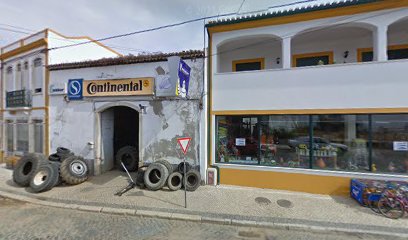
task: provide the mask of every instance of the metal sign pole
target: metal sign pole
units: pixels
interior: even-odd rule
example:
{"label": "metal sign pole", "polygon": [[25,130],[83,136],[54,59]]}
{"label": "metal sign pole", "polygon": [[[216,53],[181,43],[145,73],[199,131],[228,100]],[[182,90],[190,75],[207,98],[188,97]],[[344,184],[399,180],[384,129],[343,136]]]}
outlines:
{"label": "metal sign pole", "polygon": [[187,204],[186,185],[187,187],[186,182],[187,184],[186,175],[186,166],[185,155],[183,158],[183,163],[184,167],[183,165],[184,177],[184,192],[185,204],[185,208],[187,208]]}

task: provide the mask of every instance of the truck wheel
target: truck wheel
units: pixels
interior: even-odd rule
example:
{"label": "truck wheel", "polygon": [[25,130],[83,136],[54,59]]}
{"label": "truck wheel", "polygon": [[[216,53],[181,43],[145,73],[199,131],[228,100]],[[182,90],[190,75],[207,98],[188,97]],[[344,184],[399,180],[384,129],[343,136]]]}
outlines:
{"label": "truck wheel", "polygon": [[[194,191],[200,186],[200,182],[201,178],[200,173],[196,170],[190,170],[190,171],[186,173],[186,186],[185,186],[187,191]],[[183,183],[184,185],[184,180]]]}
{"label": "truck wheel", "polygon": [[149,165],[149,166],[146,170],[145,174],[144,175],[144,183],[149,190],[151,190],[155,191],[161,189],[165,184],[167,180],[169,174],[167,169],[163,164],[157,163],[153,163]]}
{"label": "truck wheel", "polygon": [[86,163],[82,157],[72,156],[69,157],[62,161],[60,168],[60,172],[62,180],[67,183],[73,185],[79,184],[85,182],[88,178],[88,167]]}
{"label": "truck wheel", "polygon": [[165,166],[168,170],[169,174],[173,173],[174,171],[172,164],[171,164],[166,160],[157,160],[159,161],[155,161],[155,163],[159,163]]}
{"label": "truck wheel", "polygon": [[167,183],[168,188],[173,191],[177,191],[177,190],[181,189],[182,185],[183,177],[181,173],[177,172],[174,172],[169,175]]}
{"label": "truck wheel", "polygon": [[33,175],[33,176],[30,182],[30,186],[33,192],[37,193],[40,192],[47,191],[51,189],[57,184],[59,176],[56,168],[54,164],[44,164],[39,167],[39,168]]}
{"label": "truck wheel", "polygon": [[117,168],[123,170],[121,171],[125,171],[122,166],[121,163],[122,161],[128,171],[135,171],[138,169],[139,159],[139,153],[135,147],[129,146],[125,146],[118,151],[115,157],[115,164]]}
{"label": "truck wheel", "polygon": [[[184,162],[181,162],[178,166],[178,172],[181,172],[179,173],[184,174],[184,167],[183,169],[184,165]],[[186,169],[185,171],[186,173],[191,170],[191,165],[187,162],[185,162]]]}
{"label": "truck wheel", "polygon": [[143,189],[144,188],[145,188],[144,180],[144,176],[146,169],[147,168],[139,168],[137,172],[136,179],[136,185]]}
{"label": "truck wheel", "polygon": [[38,170],[40,166],[47,163],[45,155],[37,153],[31,153],[23,156],[17,163],[13,172],[13,181],[20,186],[28,186],[32,177],[37,170]]}
{"label": "truck wheel", "polygon": [[71,150],[67,148],[62,147],[58,147],[57,149],[57,153],[62,154],[67,154],[71,153]]}

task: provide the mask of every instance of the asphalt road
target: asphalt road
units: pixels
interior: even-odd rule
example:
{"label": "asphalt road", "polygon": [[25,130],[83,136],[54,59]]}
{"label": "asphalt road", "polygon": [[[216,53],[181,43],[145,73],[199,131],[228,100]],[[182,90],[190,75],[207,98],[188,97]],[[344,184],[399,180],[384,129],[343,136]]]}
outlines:
{"label": "asphalt road", "polygon": [[345,239],[349,240],[360,239],[388,239],[368,235],[354,234],[343,234],[331,232],[325,233],[294,231],[241,227],[226,225],[209,224],[181,221],[130,216],[114,215],[46,207],[20,202],[0,197],[0,239],[10,239],[14,240],[21,239],[35,239],[35,240],[46,239],[164,239],[252,239],[256,240],[261,239],[275,240],[286,239],[326,239],[330,240],[339,239]]}

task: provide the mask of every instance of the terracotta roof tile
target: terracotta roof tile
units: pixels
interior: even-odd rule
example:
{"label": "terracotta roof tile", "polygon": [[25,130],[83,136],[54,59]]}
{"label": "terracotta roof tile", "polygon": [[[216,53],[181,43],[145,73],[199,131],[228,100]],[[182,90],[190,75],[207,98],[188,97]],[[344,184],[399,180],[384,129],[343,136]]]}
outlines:
{"label": "terracotta roof tile", "polygon": [[179,56],[183,59],[190,59],[203,58],[205,53],[201,50],[189,50],[187,51],[168,53],[161,53],[157,54],[141,55],[135,56],[131,55],[119,57],[109,58],[103,58],[98,60],[80,61],[82,62],[65,63],[57,64],[48,66],[49,70],[57,70],[72,69],[94,67],[98,67],[116,65],[122,65],[138,63],[143,63],[163,61],[167,61],[167,58],[173,56]]}

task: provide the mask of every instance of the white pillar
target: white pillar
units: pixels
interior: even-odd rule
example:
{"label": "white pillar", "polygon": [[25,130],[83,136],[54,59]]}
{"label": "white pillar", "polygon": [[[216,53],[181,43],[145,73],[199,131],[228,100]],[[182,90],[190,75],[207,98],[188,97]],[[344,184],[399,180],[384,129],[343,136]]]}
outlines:
{"label": "white pillar", "polygon": [[384,26],[380,25],[381,26],[377,26],[377,28],[374,32],[374,61],[387,61],[388,59],[387,49],[388,43],[388,38],[387,34],[388,30],[388,26]]}
{"label": "white pillar", "polygon": [[282,40],[282,67],[283,69],[287,69],[291,68],[292,64],[291,47],[291,37],[287,37]]}

